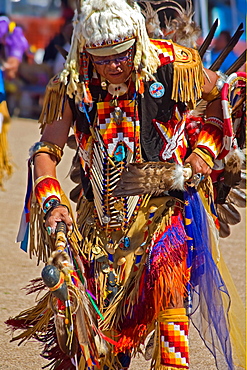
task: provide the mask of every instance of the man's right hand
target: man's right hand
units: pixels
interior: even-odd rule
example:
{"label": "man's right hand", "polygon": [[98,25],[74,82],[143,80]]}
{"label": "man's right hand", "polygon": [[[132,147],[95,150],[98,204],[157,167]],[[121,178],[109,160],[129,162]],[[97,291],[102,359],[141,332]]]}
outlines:
{"label": "man's right hand", "polygon": [[62,221],[66,224],[67,230],[67,232],[73,230],[73,222],[68,210],[66,206],[60,205],[55,208],[51,210],[48,214],[46,218],[45,224],[46,230],[49,226],[51,229],[51,234],[55,234],[57,226],[57,223]]}

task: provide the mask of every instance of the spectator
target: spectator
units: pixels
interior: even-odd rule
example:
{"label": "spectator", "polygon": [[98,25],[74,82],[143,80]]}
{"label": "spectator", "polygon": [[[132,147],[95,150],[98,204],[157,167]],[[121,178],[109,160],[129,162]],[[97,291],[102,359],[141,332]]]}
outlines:
{"label": "spectator", "polygon": [[1,15],[0,18],[0,59],[1,63],[0,74],[0,190],[3,186],[3,180],[5,176],[10,176],[12,172],[12,167],[9,158],[7,135],[9,127],[10,119],[6,101],[5,82],[4,80],[11,80],[15,78],[17,74],[24,52],[28,47],[28,43],[20,27],[16,27],[15,23],[10,21],[8,17]]}
{"label": "spectator", "polygon": [[70,42],[72,34],[73,27],[71,19],[70,18],[62,27],[60,33],[53,38],[48,45],[45,50],[44,59],[43,57],[43,62],[48,64],[53,70],[53,74],[60,72],[63,68],[64,61],[64,57],[59,53],[56,47],[56,45],[57,45],[68,51],[70,47]]}

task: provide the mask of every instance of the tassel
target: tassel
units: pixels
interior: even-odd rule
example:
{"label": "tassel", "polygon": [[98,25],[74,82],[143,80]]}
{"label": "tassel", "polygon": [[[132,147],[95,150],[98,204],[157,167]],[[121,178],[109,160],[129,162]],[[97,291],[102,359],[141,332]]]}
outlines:
{"label": "tassel", "polygon": [[92,96],[88,86],[88,81],[84,82],[82,82],[83,93],[84,97],[83,100],[85,104],[91,104],[92,102]]}

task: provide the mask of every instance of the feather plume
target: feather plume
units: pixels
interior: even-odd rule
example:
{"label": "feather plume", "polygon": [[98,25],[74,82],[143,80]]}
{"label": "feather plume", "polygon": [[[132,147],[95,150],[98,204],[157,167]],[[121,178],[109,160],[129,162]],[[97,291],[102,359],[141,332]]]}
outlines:
{"label": "feather plume", "polygon": [[167,19],[164,14],[165,22],[166,29],[165,38],[167,33],[168,38],[179,44],[183,46],[192,48],[196,48],[196,42],[199,37],[201,33],[201,29],[192,19],[194,14],[193,9],[192,2],[191,0],[187,0],[185,9],[179,4],[175,1],[169,1],[169,3],[173,3],[175,5],[169,5],[165,7],[168,8],[175,9],[179,16],[174,19]]}
{"label": "feather plume", "polygon": [[[66,269],[69,268],[67,269],[73,270],[73,266],[71,265],[70,258],[66,252],[54,251],[48,261],[48,264],[53,265],[59,270],[62,271],[64,271],[66,264]],[[65,272],[66,274],[66,271]]]}
{"label": "feather plume", "polygon": [[154,39],[163,37],[163,33],[160,27],[160,23],[158,15],[159,9],[156,10],[152,8],[151,4],[146,2],[143,3],[144,9],[142,10],[142,14],[143,14],[145,18],[145,22],[147,31],[150,38],[154,38]]}
{"label": "feather plume", "polygon": [[226,204],[218,204],[217,206],[217,210],[219,221],[220,221],[226,224],[233,225],[234,225],[240,222],[241,220],[241,215],[233,205],[229,203],[224,203]]}
{"label": "feather plume", "polygon": [[232,203],[238,207],[243,208],[247,207],[246,206],[246,194],[243,190],[236,188],[232,188],[227,197],[227,201],[231,203]]}
{"label": "feather plume", "polygon": [[230,151],[225,158],[224,177],[224,183],[228,186],[232,187],[239,183],[241,179],[241,170],[242,166],[245,161],[245,154],[239,149],[235,149],[231,151]]}
{"label": "feather plume", "polygon": [[149,194],[153,194],[157,195],[162,193],[162,192],[174,189],[181,190],[184,188],[184,173],[183,167],[174,163],[162,162],[149,162],[145,163],[129,163],[122,173],[119,181],[116,187],[113,192],[113,195],[118,197],[120,196],[124,196]]}
{"label": "feather plume", "polygon": [[[186,0],[186,7],[184,8],[176,1],[172,0],[154,1],[144,1],[146,0],[138,2],[146,8],[143,13],[146,18],[146,24],[148,32],[154,32],[153,29],[155,24],[159,24],[158,17],[158,12],[163,11],[167,9],[173,9],[178,13],[178,17],[174,19],[169,19],[168,20],[164,12],[164,17],[166,30],[165,31],[164,38],[170,39],[179,44],[183,46],[195,48],[197,39],[200,35],[201,31],[200,27],[192,20],[194,14],[193,9],[192,0]],[[160,5],[156,10],[152,9],[150,4],[154,4],[156,7]]]}
{"label": "feather plume", "polygon": [[154,330],[150,337],[146,346],[145,345],[145,350],[144,357],[146,361],[149,361],[153,356],[154,351],[155,347],[155,332]]}
{"label": "feather plume", "polygon": [[190,110],[190,115],[197,117],[201,117],[205,115],[206,108],[208,103],[206,100],[200,99],[195,108],[191,112]]}

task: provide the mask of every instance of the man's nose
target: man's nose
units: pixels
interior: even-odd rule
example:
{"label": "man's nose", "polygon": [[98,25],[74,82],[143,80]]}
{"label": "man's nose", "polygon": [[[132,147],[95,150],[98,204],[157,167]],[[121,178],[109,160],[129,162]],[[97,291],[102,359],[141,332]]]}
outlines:
{"label": "man's nose", "polygon": [[115,68],[119,66],[120,64],[121,63],[117,61],[113,59],[114,60],[110,60],[108,65],[112,68]]}

